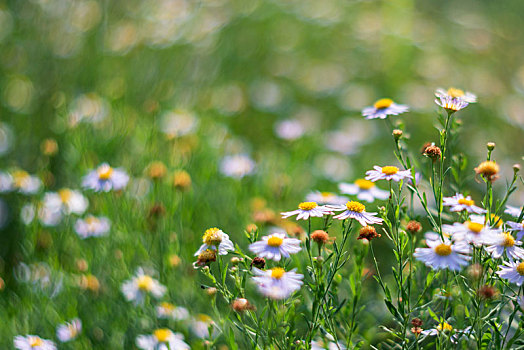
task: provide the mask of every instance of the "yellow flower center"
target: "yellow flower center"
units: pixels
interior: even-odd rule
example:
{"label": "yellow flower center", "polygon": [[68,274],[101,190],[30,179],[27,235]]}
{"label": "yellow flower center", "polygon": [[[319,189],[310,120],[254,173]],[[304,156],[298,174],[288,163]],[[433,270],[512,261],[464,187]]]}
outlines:
{"label": "yellow flower center", "polygon": [[393,104],[393,100],[388,98],[384,98],[379,100],[374,103],[374,107],[377,109],[384,109],[389,107]]}
{"label": "yellow flower center", "polygon": [[360,189],[364,190],[368,190],[374,187],[376,185],[371,181],[363,179],[358,179],[355,181],[355,185],[357,185]]}
{"label": "yellow flower center", "polygon": [[319,205],[315,202],[303,202],[298,205],[298,207],[299,209],[308,211],[313,209],[317,207]]}
{"label": "yellow flower center", "polygon": [[491,214],[491,219],[493,224],[494,222],[495,227],[499,228],[501,227],[503,223],[501,218],[500,217],[495,215],[496,214]]}
{"label": "yellow flower center", "polygon": [[387,175],[392,175],[398,173],[399,169],[398,167],[392,166],[386,166],[382,168],[382,173],[383,173]]}
{"label": "yellow flower center", "polygon": [[277,279],[278,279],[282,278],[285,273],[285,270],[282,268],[276,267],[271,270],[271,277]]}
{"label": "yellow flower center", "polygon": [[198,321],[206,323],[211,323],[212,321],[211,317],[207,315],[203,314],[198,314],[196,318],[197,318]]}
{"label": "yellow flower center", "polygon": [[269,246],[274,247],[279,247],[282,245],[283,241],[283,239],[279,237],[276,236],[272,236],[268,239],[267,243]]}
{"label": "yellow flower center", "polygon": [[484,226],[483,224],[469,221],[465,222],[465,224],[468,229],[469,230],[477,234],[480,233]]}
{"label": "yellow flower center", "polygon": [[12,176],[16,187],[22,187],[24,181],[26,181],[30,176],[26,171],[20,170],[16,170],[12,172]]}
{"label": "yellow flower center", "polygon": [[203,236],[203,243],[207,244],[209,246],[215,246],[221,243],[222,241],[222,234],[221,230],[215,227],[216,228],[211,228],[205,231],[204,235]]}
{"label": "yellow flower center", "polygon": [[98,224],[99,223],[99,219],[93,216],[90,216],[86,218],[85,221],[86,222],[88,226],[93,226]]}
{"label": "yellow flower center", "polygon": [[449,88],[447,92],[447,94],[453,98],[462,97],[465,95],[464,91],[460,89],[453,88]]}
{"label": "yellow flower center", "polygon": [[99,179],[103,180],[107,180],[111,177],[113,172],[113,168],[111,166],[107,165],[103,165],[99,167],[97,171],[98,173]]}
{"label": "yellow flower center", "polygon": [[68,189],[62,189],[58,191],[58,193],[60,197],[62,202],[65,203],[69,202],[70,199],[72,195],[72,191]]}
{"label": "yellow flower center", "polygon": [[437,327],[437,330],[442,331],[453,331],[453,328],[449,323],[445,322],[441,324],[440,323]]}
{"label": "yellow flower center", "polygon": [[474,205],[474,201],[469,199],[464,198],[460,198],[459,200],[458,198],[458,204],[469,206],[470,206]]}
{"label": "yellow flower center", "polygon": [[164,343],[167,342],[170,337],[171,337],[172,333],[169,329],[164,328],[162,329],[158,329],[154,331],[154,335],[158,342]]}
{"label": "yellow flower center", "polygon": [[514,246],[515,242],[515,240],[512,235],[506,232],[505,234],[504,232],[504,240],[502,244],[505,247],[510,247]]}
{"label": "yellow flower center", "polygon": [[29,337],[29,339],[28,341],[30,346],[33,347],[39,347],[43,345],[43,340],[41,338],[37,337]]}
{"label": "yellow flower center", "polygon": [[519,274],[524,276],[524,261],[518,264],[516,269]]}
{"label": "yellow flower center", "polygon": [[320,193],[322,197],[322,198],[327,199],[331,198],[331,196],[332,198],[334,194],[330,192],[320,192]]}
{"label": "yellow flower center", "polygon": [[451,245],[448,245],[443,243],[435,247],[435,251],[437,255],[442,256],[449,256],[451,253],[452,252]]}
{"label": "yellow flower center", "polygon": [[346,203],[346,207],[348,211],[351,211],[361,213],[365,211],[365,206],[362,204],[358,202],[354,201],[349,201]]}
{"label": "yellow flower center", "polygon": [[137,283],[138,289],[142,290],[143,291],[150,291],[152,288],[154,282],[152,277],[151,277],[147,275],[143,275],[138,278]]}
{"label": "yellow flower center", "polygon": [[172,304],[168,302],[163,302],[160,304],[161,308],[162,308],[168,311],[169,312],[174,310],[175,308],[176,307]]}
{"label": "yellow flower center", "polygon": [[78,329],[74,326],[76,325],[70,324],[68,324],[67,327],[70,333],[71,337],[76,337],[77,333],[78,335]]}

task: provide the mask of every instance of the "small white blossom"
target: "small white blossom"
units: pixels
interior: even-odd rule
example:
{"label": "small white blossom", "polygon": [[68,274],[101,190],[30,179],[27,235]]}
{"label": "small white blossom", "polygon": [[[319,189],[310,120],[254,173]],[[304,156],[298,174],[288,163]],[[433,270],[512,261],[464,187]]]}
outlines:
{"label": "small white blossom", "polygon": [[521,286],[524,282],[524,261],[516,261],[508,262],[504,261],[503,265],[499,265],[500,270],[496,272],[501,278],[508,279],[511,283],[515,283],[517,286]]}
{"label": "small white blossom", "polygon": [[77,234],[83,239],[91,237],[98,237],[107,235],[110,229],[110,220],[105,217],[97,217],[90,215],[83,219],[77,219],[74,227]]}
{"label": "small white blossom", "polygon": [[253,272],[255,276],[253,278],[258,287],[259,292],[268,297],[274,299],[284,299],[289,297],[294,292],[300,289],[302,283],[303,275],[295,273],[296,269],[286,272],[283,268],[277,267],[264,271],[257,268],[253,267]]}
{"label": "small white blossom", "polygon": [[281,257],[289,258],[291,254],[295,254],[301,250],[300,244],[300,240],[288,237],[284,234],[280,233],[274,233],[270,235],[262,237],[262,240],[255,242],[249,246],[249,249],[258,256],[264,258],[272,259],[276,261],[280,261]]}
{"label": "small white blossom", "polygon": [[117,191],[125,188],[129,180],[129,176],[127,174],[123,169],[119,168],[112,168],[108,163],[103,163],[96,169],[91,171],[84,177],[82,182],[82,186],[87,189],[91,189],[97,192],[103,191],[106,192],[113,190]]}
{"label": "small white blossom", "polygon": [[401,170],[397,167],[393,166],[386,166],[384,167],[374,166],[374,170],[370,170],[366,172],[367,177],[366,175],[365,179],[370,181],[375,182],[379,180],[392,180],[398,182],[404,179],[408,178],[408,179],[412,178],[411,171],[410,169],[406,170]]}
{"label": "small white blossom", "polygon": [[62,342],[68,342],[75,339],[78,336],[82,329],[82,323],[80,319],[76,318],[70,322],[57,326],[57,338]]}
{"label": "small white blossom", "polygon": [[427,248],[416,248],[415,250],[414,257],[422,262],[429,267],[435,270],[446,269],[457,271],[467,264],[471,257],[467,255],[470,253],[470,247],[462,242],[454,243],[447,239],[438,238],[434,240],[426,240]]}
{"label": "small white blossom", "polygon": [[482,214],[486,212],[486,210],[474,205],[475,203],[470,196],[465,197],[461,194],[457,194],[452,197],[443,197],[443,206],[450,206],[450,211],[457,212],[464,211],[464,210],[470,213]]}
{"label": "small white blossom", "polygon": [[14,338],[14,347],[19,350],[56,350],[56,344],[50,340],[43,339],[35,335],[29,335],[23,336],[19,335]]}
{"label": "small white blossom", "polygon": [[375,102],[373,106],[367,107],[362,110],[362,115],[368,119],[374,119],[378,118],[381,119],[385,119],[389,115],[397,115],[408,111],[409,107],[406,105],[397,104],[392,100],[387,98],[383,98]]}
{"label": "small white blossom", "polygon": [[234,247],[233,242],[229,239],[229,235],[225,233],[221,230],[215,227],[206,230],[202,238],[203,243],[194,255],[197,256],[208,249],[210,249],[218,252],[219,255],[227,255],[229,251],[234,251]]}
{"label": "small white blossom", "polygon": [[300,220],[301,219],[306,220],[312,217],[322,217],[325,215],[329,215],[333,214],[329,207],[325,206],[320,206],[315,202],[303,202],[298,205],[298,209],[293,211],[286,212],[282,212],[281,214],[283,218],[288,218],[292,216],[297,215],[296,220]]}
{"label": "small white blossom", "polygon": [[377,212],[371,212],[369,213],[365,211],[365,206],[359,202],[353,201],[348,201],[345,205],[331,206],[327,206],[331,209],[335,211],[343,211],[343,212],[333,217],[336,219],[343,220],[349,218],[355,219],[363,226],[378,224],[382,223],[383,220],[377,217],[376,216]]}
{"label": "small white blossom", "polygon": [[373,202],[377,199],[384,200],[389,198],[389,192],[381,189],[377,188],[374,182],[368,180],[362,179],[357,179],[353,184],[345,183],[339,183],[339,189],[342,193],[352,195],[357,195],[358,200],[363,200],[369,202],[369,203]]}
{"label": "small white blossom", "polygon": [[142,268],[139,268],[133,278],[125,282],[122,286],[121,290],[125,297],[128,301],[132,301],[136,304],[139,304],[143,302],[147,294],[150,294],[157,299],[162,297],[165,293],[167,289],[161,284],[156,280],[149,275],[145,274]]}

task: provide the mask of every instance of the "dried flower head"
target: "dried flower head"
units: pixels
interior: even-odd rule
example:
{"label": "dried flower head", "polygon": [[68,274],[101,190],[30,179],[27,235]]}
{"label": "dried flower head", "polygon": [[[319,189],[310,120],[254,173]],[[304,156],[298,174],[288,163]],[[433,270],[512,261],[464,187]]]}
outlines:
{"label": "dried flower head", "polygon": [[421,327],[423,323],[421,319],[419,318],[413,318],[411,322],[412,326],[417,327]]}
{"label": "dried flower head", "polygon": [[423,155],[433,160],[434,161],[440,160],[441,156],[441,149],[433,143],[427,146],[426,146],[423,152]]}
{"label": "dried flower head", "polygon": [[191,187],[192,181],[190,176],[187,172],[183,170],[179,170],[174,173],[173,178],[173,186],[178,189],[183,190],[187,190]]}
{"label": "dried flower head", "polygon": [[321,245],[328,243],[330,240],[328,233],[322,230],[315,230],[311,235],[311,239],[318,244]]}
{"label": "dried flower head", "polygon": [[496,175],[499,173],[500,169],[499,165],[496,162],[492,161],[485,161],[481,163],[474,169],[477,175],[479,175],[483,176],[486,180],[491,181],[492,181],[496,180],[498,176]]}
{"label": "dried flower head", "polygon": [[264,269],[266,264],[266,262],[264,258],[258,257],[256,257],[252,260],[251,265],[253,267],[255,267],[259,269]]}
{"label": "dried flower head", "polygon": [[163,178],[166,175],[167,171],[165,164],[160,161],[153,161],[148,165],[147,170],[147,174],[151,179],[156,180]]}
{"label": "dried flower head", "polygon": [[375,228],[372,226],[363,226],[359,231],[359,235],[357,239],[359,240],[364,239],[370,241],[375,238],[380,237],[381,237],[381,235],[377,233]]}
{"label": "dried flower head", "polygon": [[469,277],[475,280],[479,279],[482,275],[483,271],[482,266],[479,264],[474,264],[470,266],[469,266],[467,270],[467,273]]}
{"label": "dried flower head", "polygon": [[46,156],[52,156],[58,153],[58,146],[57,141],[51,138],[49,138],[44,140],[41,144],[41,149],[42,153]]}
{"label": "dried flower head", "polygon": [[255,310],[255,308],[247,299],[243,298],[237,298],[232,302],[231,306],[234,311],[240,313],[250,310]]}
{"label": "dried flower head", "polygon": [[410,220],[406,226],[406,231],[412,234],[415,234],[421,231],[422,230],[422,226],[420,222],[414,220]]}
{"label": "dried flower head", "polygon": [[206,249],[199,254],[197,260],[194,264],[199,267],[210,264],[212,262],[216,261],[216,254],[215,250],[210,249]]}
{"label": "dried flower head", "polygon": [[487,300],[491,300],[497,297],[499,293],[498,289],[494,286],[484,285],[478,289],[477,294],[482,298]]}

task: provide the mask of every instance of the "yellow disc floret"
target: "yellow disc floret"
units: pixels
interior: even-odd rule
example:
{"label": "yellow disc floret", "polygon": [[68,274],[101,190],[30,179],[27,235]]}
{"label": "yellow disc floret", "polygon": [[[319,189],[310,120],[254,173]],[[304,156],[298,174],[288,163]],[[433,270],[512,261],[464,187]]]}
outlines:
{"label": "yellow disc floret", "polygon": [[519,274],[523,276],[524,276],[524,261],[518,264],[516,269]]}
{"label": "yellow disc floret", "polygon": [[515,240],[513,236],[509,233],[506,232],[502,235],[504,235],[504,239],[502,245],[505,247],[511,247],[515,245]]}
{"label": "yellow disc floret", "polygon": [[503,223],[501,218],[498,216],[494,214],[491,214],[491,221],[497,229],[501,227]]}
{"label": "yellow disc floret", "polygon": [[358,179],[355,181],[355,185],[356,185],[362,190],[368,190],[374,187],[375,185],[375,183],[371,181],[363,179]]}
{"label": "yellow disc floret", "polygon": [[465,95],[464,91],[460,89],[453,88],[449,88],[447,92],[447,94],[453,98],[462,97]]}
{"label": "yellow disc floret", "polygon": [[271,236],[268,240],[267,243],[269,246],[274,247],[280,247],[283,243],[283,239],[279,237],[275,236]]}
{"label": "yellow disc floret", "polygon": [[463,198],[459,198],[457,202],[462,205],[470,206],[474,205],[474,201],[470,199]]}
{"label": "yellow disc floret", "polygon": [[15,187],[19,188],[23,186],[24,182],[28,180],[30,176],[26,171],[22,170],[16,170],[11,173],[11,174],[13,178],[15,186]]}
{"label": "yellow disc floret", "polygon": [[277,279],[278,279],[282,278],[285,273],[285,271],[284,269],[279,267],[276,267],[271,270],[271,277]]}
{"label": "yellow disc floret", "polygon": [[33,347],[39,347],[43,346],[43,341],[42,339],[38,337],[30,336],[28,340],[30,346]]}
{"label": "yellow disc floret", "polygon": [[149,291],[152,289],[154,282],[153,278],[147,275],[143,275],[139,277],[138,276],[137,283],[136,281],[138,289],[144,291]]}
{"label": "yellow disc floret", "polygon": [[448,323],[447,322],[443,322],[443,323],[438,325],[437,328],[437,330],[442,331],[453,331],[453,327]]}
{"label": "yellow disc floret", "polygon": [[154,335],[158,342],[163,343],[167,342],[170,337],[171,337],[172,333],[169,329],[163,328],[162,329],[158,329],[154,331]]}
{"label": "yellow disc floret", "polygon": [[70,199],[72,195],[72,191],[68,189],[62,189],[58,191],[58,193],[62,202],[65,203],[69,202]]}
{"label": "yellow disc floret", "polygon": [[374,107],[377,109],[384,109],[389,107],[393,104],[393,100],[388,98],[382,98],[384,99],[380,99],[374,103]]}
{"label": "yellow disc floret", "polygon": [[449,256],[451,253],[452,252],[451,245],[448,245],[443,243],[435,247],[435,251],[437,255],[442,256]]}
{"label": "yellow disc floret", "polygon": [[299,209],[308,211],[313,209],[317,207],[319,205],[315,202],[303,202],[298,205],[298,207]]}
{"label": "yellow disc floret", "polygon": [[100,180],[107,180],[111,177],[113,172],[113,168],[111,166],[107,165],[103,165],[99,167],[97,171]]}
{"label": "yellow disc floret", "polygon": [[477,234],[481,232],[484,227],[484,225],[483,224],[469,221],[466,221],[465,224],[468,230],[469,230]]}
{"label": "yellow disc floret", "polygon": [[222,231],[219,229],[215,227],[216,228],[211,228],[206,230],[203,236],[203,243],[204,243],[209,246],[215,246],[221,243],[222,241]]}
{"label": "yellow disc floret", "polygon": [[349,201],[346,203],[346,207],[348,211],[356,212],[361,213],[365,211],[365,206],[362,204],[356,201]]}
{"label": "yellow disc floret", "polygon": [[399,169],[398,167],[392,166],[386,166],[382,168],[382,173],[386,174],[387,175],[393,175],[397,173],[398,173]]}
{"label": "yellow disc floret", "polygon": [[171,311],[175,310],[175,306],[172,304],[168,302],[163,302],[160,304],[161,308],[162,308],[169,312],[171,312]]}

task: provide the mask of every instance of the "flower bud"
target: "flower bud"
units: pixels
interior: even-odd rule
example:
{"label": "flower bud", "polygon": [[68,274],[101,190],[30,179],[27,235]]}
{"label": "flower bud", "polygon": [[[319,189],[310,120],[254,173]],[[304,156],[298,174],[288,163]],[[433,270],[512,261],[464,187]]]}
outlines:
{"label": "flower bud", "polygon": [[395,140],[399,140],[402,136],[403,135],[403,131],[399,129],[397,129],[393,130],[393,133],[392,133],[395,139]]}
{"label": "flower bud", "polygon": [[359,231],[359,235],[357,238],[358,240],[365,239],[368,241],[370,241],[375,238],[380,237],[381,237],[381,235],[377,233],[375,228],[372,226],[363,226]]}
{"label": "flower bud", "polygon": [[496,162],[492,161],[485,161],[480,164],[474,169],[477,175],[481,175],[489,181],[494,181],[498,177],[497,174],[499,173],[500,169],[499,165]]}
{"label": "flower bud", "polygon": [[488,142],[486,145],[486,146],[489,151],[493,151],[494,150],[496,145],[495,144],[494,142]]}
{"label": "flower bud", "polygon": [[406,226],[406,231],[410,233],[411,234],[415,234],[421,231],[422,230],[422,226],[420,222],[414,220],[410,220]]}
{"label": "flower bud", "polygon": [[231,306],[234,311],[240,313],[250,310],[254,310],[255,308],[247,299],[243,298],[237,298],[232,302]]}
{"label": "flower bud", "polygon": [[328,242],[330,238],[327,232],[326,232],[322,230],[315,230],[311,235],[311,239],[315,242],[320,245],[326,244]]}
{"label": "flower bud", "polygon": [[519,172],[521,167],[519,166],[521,165],[517,163],[513,165],[513,169],[514,173],[518,173]]}

